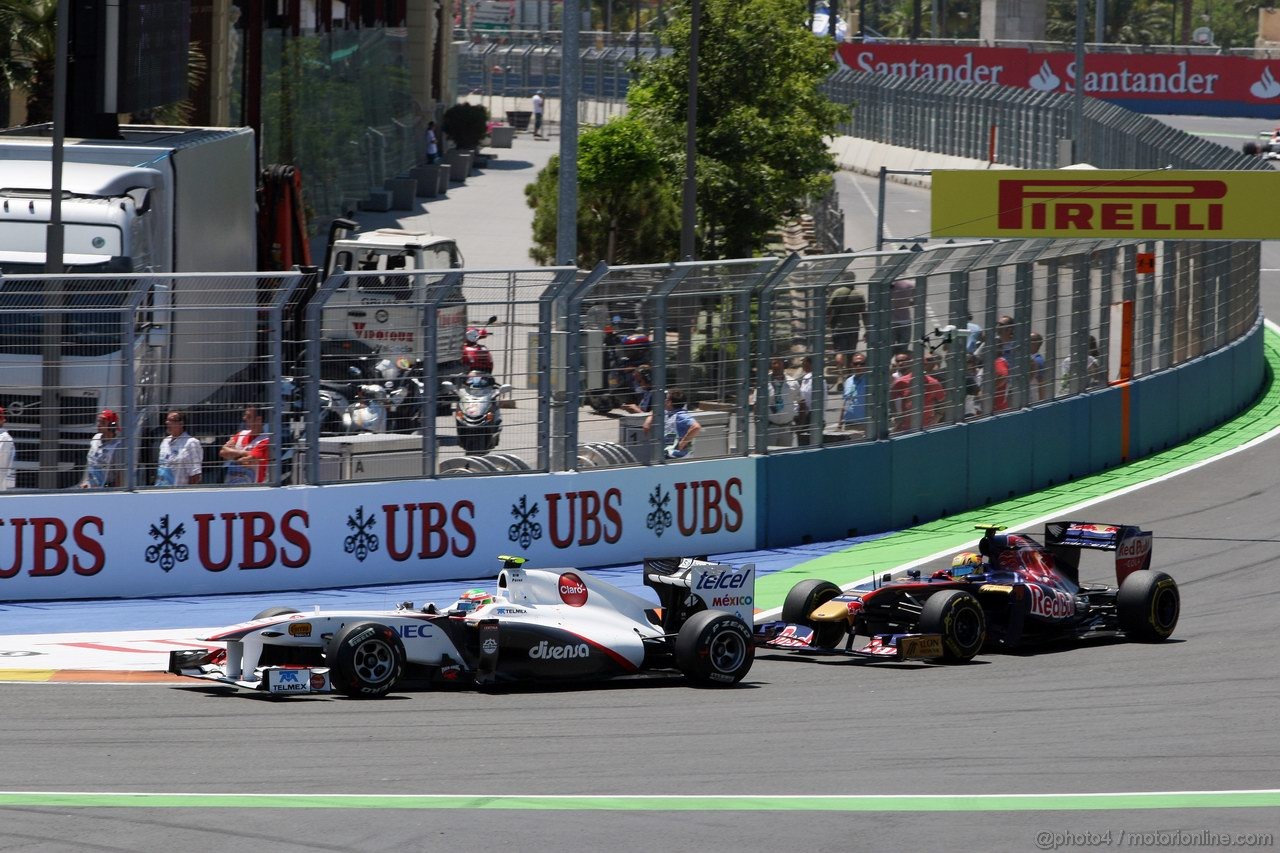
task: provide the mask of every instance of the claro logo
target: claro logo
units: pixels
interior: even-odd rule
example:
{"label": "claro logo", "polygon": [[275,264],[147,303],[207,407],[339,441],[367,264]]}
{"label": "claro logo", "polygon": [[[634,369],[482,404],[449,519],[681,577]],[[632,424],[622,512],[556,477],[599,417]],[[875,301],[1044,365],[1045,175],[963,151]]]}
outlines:
{"label": "claro logo", "polygon": [[1049,230],[1060,232],[1130,231],[1134,232],[1189,231],[1215,232],[1223,229],[1224,205],[1219,201],[1227,195],[1227,183],[1217,180],[1140,180],[1100,183],[1096,180],[999,180],[997,224],[1002,231]]}
{"label": "claro logo", "polygon": [[572,572],[566,572],[559,577],[558,584],[559,595],[566,605],[574,607],[581,607],[586,604],[588,596],[588,590],[585,584],[579,576]]}

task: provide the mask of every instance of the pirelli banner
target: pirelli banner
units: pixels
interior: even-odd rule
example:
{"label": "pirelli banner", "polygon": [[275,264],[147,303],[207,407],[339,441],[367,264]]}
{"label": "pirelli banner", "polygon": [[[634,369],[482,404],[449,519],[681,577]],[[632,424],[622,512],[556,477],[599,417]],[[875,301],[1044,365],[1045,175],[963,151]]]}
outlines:
{"label": "pirelli banner", "polygon": [[1280,198],[1280,172],[1194,171],[1036,170],[1021,171],[936,170],[932,178],[932,238],[1089,238],[1239,240],[1280,238],[1280,221],[1273,215],[1275,199]]}

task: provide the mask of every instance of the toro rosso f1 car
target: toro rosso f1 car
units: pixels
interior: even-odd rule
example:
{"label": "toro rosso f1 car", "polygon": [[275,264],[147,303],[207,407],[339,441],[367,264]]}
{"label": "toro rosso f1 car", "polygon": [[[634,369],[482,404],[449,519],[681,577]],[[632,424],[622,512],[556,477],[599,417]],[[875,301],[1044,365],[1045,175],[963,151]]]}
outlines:
{"label": "toro rosso f1 car", "polygon": [[[800,626],[791,638],[815,649],[851,648],[856,635],[871,636],[873,646],[880,645],[879,638],[910,632],[942,638],[935,658],[950,662],[968,661],[983,649],[1014,649],[1035,644],[1118,636],[1145,643],[1167,640],[1176,626],[1180,607],[1179,589],[1171,576],[1151,569],[1152,534],[1130,525],[1056,521],[1045,526],[1044,545],[1027,535],[999,533],[1004,527],[979,525],[985,532],[978,551],[957,554],[951,567],[926,578],[916,569],[895,580],[889,577],[845,591],[828,581],[805,579],[790,590],[783,604],[782,619]],[[1114,551],[1118,587],[1079,583],[1080,554],[1093,550]]]}
{"label": "toro rosso f1 car", "polygon": [[474,589],[443,610],[431,605],[416,610],[408,601],[392,612],[302,612],[276,607],[204,639],[218,647],[171,652],[169,672],[281,695],[337,692],[352,698],[381,697],[394,689],[406,676],[437,683],[488,685],[524,682],[552,683],[581,682],[654,671],[677,671],[697,686],[731,686],[745,677],[753,662],[754,566],[736,568],[694,559],[646,560],[645,583],[657,591],[660,609],[644,598],[578,571],[526,569],[523,558],[506,556],[493,593]]}

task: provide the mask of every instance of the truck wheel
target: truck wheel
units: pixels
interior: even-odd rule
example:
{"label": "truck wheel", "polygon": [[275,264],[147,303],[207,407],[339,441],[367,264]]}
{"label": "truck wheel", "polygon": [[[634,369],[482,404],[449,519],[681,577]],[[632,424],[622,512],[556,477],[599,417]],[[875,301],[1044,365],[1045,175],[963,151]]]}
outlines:
{"label": "truck wheel", "polygon": [[1180,594],[1176,583],[1172,577],[1162,572],[1146,570],[1133,572],[1122,583],[1117,595],[1117,609],[1120,626],[1128,638],[1141,642],[1158,642],[1168,639],[1175,629],[1180,611]]}
{"label": "truck wheel", "polygon": [[727,687],[739,682],[751,668],[754,656],[751,629],[734,615],[721,611],[705,610],[691,616],[679,629],[675,646],[675,657],[678,668],[690,682],[699,687]]}
{"label": "truck wheel", "polygon": [[965,662],[971,660],[981,649],[985,640],[985,616],[979,601],[965,590],[947,590],[933,594],[926,602],[921,613],[918,630],[922,633],[941,634],[943,649],[942,660],[948,662]]}
{"label": "truck wheel", "polygon": [[817,579],[806,579],[793,586],[784,599],[781,615],[782,621],[807,627],[815,631],[812,642],[815,647],[827,649],[838,647],[848,628],[848,623],[816,622],[809,618],[815,609],[841,594],[841,589],[836,585],[828,581]]}
{"label": "truck wheel", "polygon": [[280,616],[295,614],[301,612],[296,609],[282,606],[270,607],[260,612],[253,617],[251,621],[255,621]]}
{"label": "truck wheel", "polygon": [[326,649],[326,659],[329,665],[332,686],[338,692],[351,698],[374,698],[383,696],[392,690],[403,674],[406,656],[403,642],[394,629],[377,622],[358,622],[345,627],[331,639]]}

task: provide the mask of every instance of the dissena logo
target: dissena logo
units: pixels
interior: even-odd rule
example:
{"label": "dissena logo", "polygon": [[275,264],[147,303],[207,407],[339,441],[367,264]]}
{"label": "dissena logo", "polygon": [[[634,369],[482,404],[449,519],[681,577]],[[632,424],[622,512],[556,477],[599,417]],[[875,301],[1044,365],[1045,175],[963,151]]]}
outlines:
{"label": "dissena logo", "polygon": [[590,655],[590,647],[585,643],[560,645],[551,645],[547,640],[541,640],[539,644],[530,649],[528,654],[531,659],[559,660],[563,659],[586,658]]}
{"label": "dissena logo", "polygon": [[588,597],[588,591],[584,581],[575,572],[566,572],[559,577],[558,584],[559,595],[566,605],[574,607],[581,607],[586,604]]}

